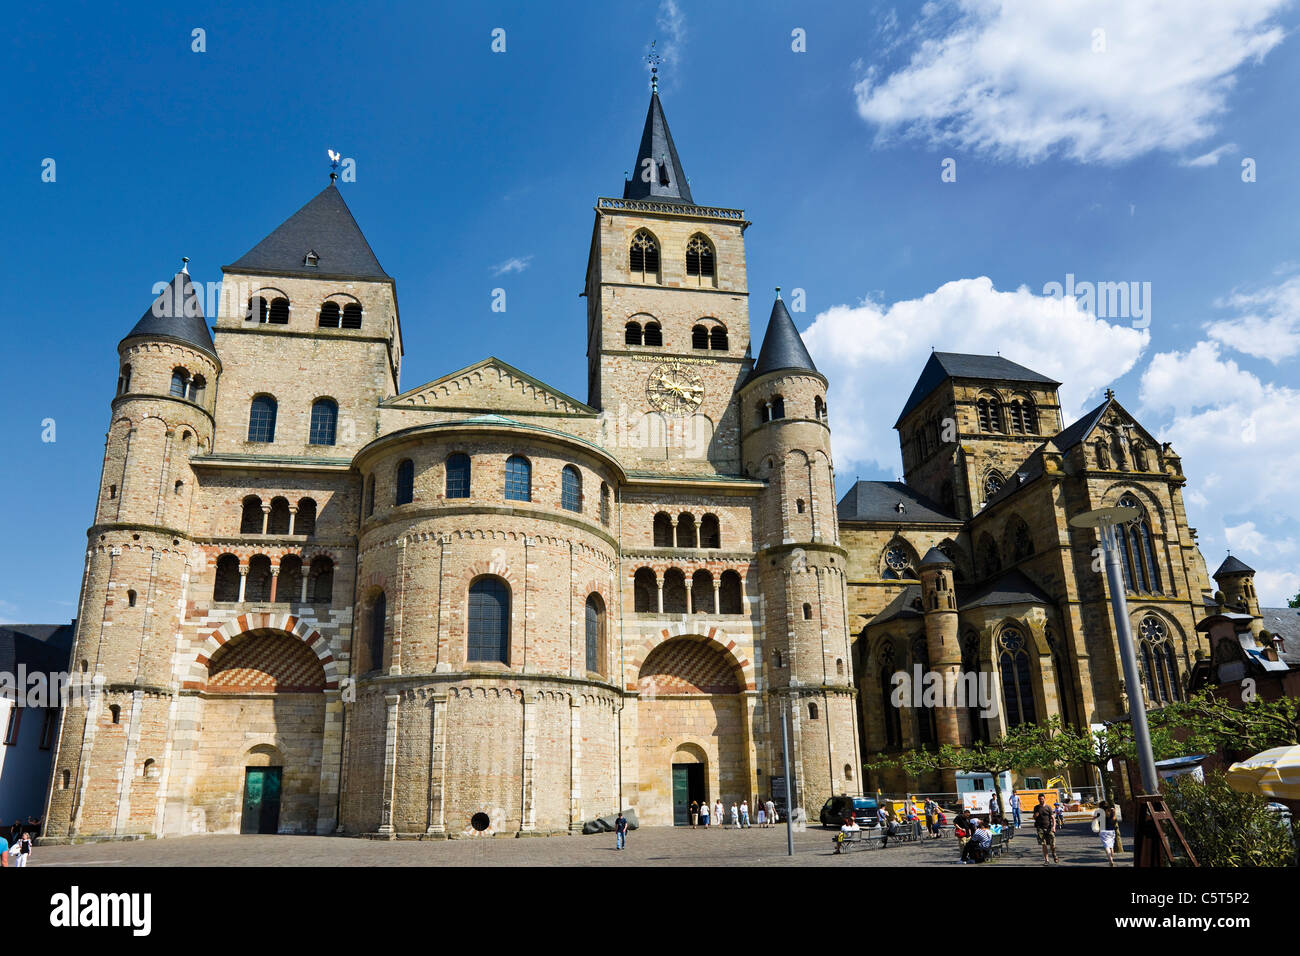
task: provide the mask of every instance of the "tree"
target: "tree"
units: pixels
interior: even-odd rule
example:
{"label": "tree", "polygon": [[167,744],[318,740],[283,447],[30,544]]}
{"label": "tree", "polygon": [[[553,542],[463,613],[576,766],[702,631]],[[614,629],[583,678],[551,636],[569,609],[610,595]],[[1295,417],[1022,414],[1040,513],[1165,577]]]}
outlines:
{"label": "tree", "polygon": [[1255,753],[1275,747],[1300,744],[1300,699],[1284,697],[1271,701],[1258,698],[1238,704],[1228,699],[1205,692],[1187,701],[1170,705],[1150,714],[1152,724],[1169,730],[1180,729],[1187,732],[1182,747],[1183,752],[1216,752],[1222,750]]}
{"label": "tree", "polygon": [[1231,790],[1222,774],[1209,774],[1202,783],[1191,774],[1184,774],[1165,782],[1164,788],[1168,804],[1201,867],[1220,867],[1289,866],[1295,858],[1295,848],[1292,838],[1278,817],[1268,806],[1268,801],[1257,795]]}
{"label": "tree", "polygon": [[[1137,760],[1137,749],[1130,721],[1107,723],[1099,730],[1066,726],[1052,739],[1060,763],[1067,766],[1087,766],[1097,769],[1101,782],[1101,800],[1109,800],[1109,794],[1106,783],[1106,767],[1115,759]],[[1186,744],[1175,739],[1172,726],[1152,725],[1149,729],[1155,760],[1165,759],[1186,752]]]}
{"label": "tree", "polygon": [[1296,596],[1288,600],[1288,608],[1300,608],[1300,592],[1298,592]]}

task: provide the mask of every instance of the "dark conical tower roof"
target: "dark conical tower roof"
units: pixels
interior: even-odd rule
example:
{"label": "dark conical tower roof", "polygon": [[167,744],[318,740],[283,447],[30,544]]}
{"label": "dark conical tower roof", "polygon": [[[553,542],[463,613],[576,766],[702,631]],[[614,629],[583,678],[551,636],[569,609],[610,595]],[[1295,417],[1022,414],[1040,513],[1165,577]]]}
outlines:
{"label": "dark conical tower roof", "polygon": [[[332,180],[329,185],[227,269],[278,275],[389,280],[335,184]],[[308,256],[314,257],[315,265],[308,265]]]}
{"label": "dark conical tower roof", "polygon": [[792,369],[819,373],[783,301],[778,295],[774,303],[757,361],[749,376],[750,380],[773,371]]}
{"label": "dark conical tower roof", "polygon": [[631,179],[625,183],[623,198],[694,204],[689,185],[673,141],[657,90],[652,94],[635,165],[631,173]]}
{"label": "dark conical tower roof", "polygon": [[194,287],[186,267],[182,267],[128,334],[122,341],[136,337],[166,338],[192,346],[217,359],[217,354],[203,314],[201,298]]}
{"label": "dark conical tower roof", "polygon": [[1221,576],[1225,575],[1245,573],[1254,573],[1254,569],[1250,567],[1234,556],[1229,555],[1218,569],[1214,572],[1213,576],[1216,580]]}

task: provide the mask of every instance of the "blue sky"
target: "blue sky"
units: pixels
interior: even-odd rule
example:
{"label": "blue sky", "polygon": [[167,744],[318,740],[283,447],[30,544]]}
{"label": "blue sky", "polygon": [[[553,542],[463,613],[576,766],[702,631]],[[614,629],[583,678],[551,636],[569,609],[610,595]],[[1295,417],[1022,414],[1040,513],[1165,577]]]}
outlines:
{"label": "blue sky", "polygon": [[[1184,457],[1190,513],[1212,570],[1229,548],[1258,569],[1265,604],[1296,593],[1300,457],[1300,261],[1293,91],[1300,87],[1296,6],[1277,0],[1100,0],[1088,3],[829,3],[491,4],[347,4],[324,1],[244,14],[205,3],[160,9],[92,4],[11,11],[0,63],[6,89],[2,277],[10,293],[4,371],[3,555],[0,621],[62,621],[73,615],[118,362],[115,347],[186,255],[195,280],[209,282],[327,183],[327,146],[356,161],[357,179],[341,188],[385,269],[397,279],[406,345],[405,388],[494,353],[578,397],[586,397],[582,287],[596,196],[617,194],[633,161],[648,99],[645,51],[653,39],[664,52],[662,98],[697,202],[745,208],[754,339],[761,337],[773,286],[805,290],[807,311],[794,314],[831,385],[840,490],[855,477],[893,478],[900,469],[892,424],[930,348],[1001,353],[1061,379],[1068,409],[1091,407],[1105,387]],[[1128,317],[1098,319],[1043,295],[1045,284],[1076,280],[1151,283],[1150,327],[1136,331]],[[490,311],[495,287],[507,289],[507,312]],[[955,160],[956,182],[940,181],[943,160]],[[493,29],[505,29],[505,53],[491,51]],[[1242,182],[1242,159],[1254,160],[1257,181]],[[205,30],[206,52],[192,52],[193,29]],[[41,441],[44,420],[55,420],[55,442]],[[45,159],[55,160],[55,182],[41,181]]]}

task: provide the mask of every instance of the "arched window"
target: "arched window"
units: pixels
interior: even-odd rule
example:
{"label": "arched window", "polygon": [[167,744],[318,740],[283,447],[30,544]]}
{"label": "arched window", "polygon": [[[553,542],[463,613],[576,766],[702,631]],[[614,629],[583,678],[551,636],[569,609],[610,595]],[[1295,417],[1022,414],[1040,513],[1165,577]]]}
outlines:
{"label": "arched window", "polygon": [[366,477],[363,504],[365,517],[373,515],[375,504],[375,477],[373,473]]}
{"label": "arched window", "polygon": [[655,547],[673,547],[673,530],[672,519],[668,514],[661,512],[656,514],[653,520],[653,543]]}
{"label": "arched window", "polygon": [[819,719],[819,711],[816,703],[810,702],[808,705],[808,712],[810,720],[815,720]]}
{"label": "arched window", "polygon": [[694,614],[714,614],[714,597],[713,576],[708,570],[700,569],[694,572],[691,581],[691,609]]}
{"label": "arched window", "polygon": [[259,296],[250,297],[248,310],[246,313],[246,321],[254,321],[259,323],[263,323],[267,322],[269,308],[267,300],[263,297]]}
{"label": "arched window", "polygon": [[602,481],[600,491],[600,519],[602,523],[608,525],[611,520],[611,495],[610,490],[607,484]]}
{"label": "arched window", "polygon": [[[917,731],[919,744],[923,746],[931,745],[937,741],[937,725],[934,707],[928,707],[923,704],[916,716]],[[911,642],[912,663],[914,668],[919,664],[921,669],[921,673],[930,673],[930,664],[926,639],[923,635],[917,635]]]}
{"label": "arched window", "polygon": [[386,640],[386,595],[381,590],[372,600],[369,612],[368,629],[368,671],[379,671],[383,670],[384,648]]}
{"label": "arched window", "polygon": [[783,396],[779,395],[775,395],[770,399],[771,409],[771,420],[783,419],[785,416],[785,409]]}
{"label": "arched window", "polygon": [[1021,434],[1037,434],[1037,417],[1032,400],[1024,396],[1017,396],[1008,403],[1007,409],[1011,433]]}
{"label": "arched window", "polygon": [[774,668],[779,669],[783,666],[783,659],[780,650],[773,651],[773,664]]}
{"label": "arched window", "polygon": [[598,594],[593,593],[588,596],[585,605],[585,644],[586,670],[590,672],[603,673],[603,667],[605,640],[604,634],[605,622],[605,609],[604,602]]}
{"label": "arched window", "polygon": [[825,404],[823,400],[820,396],[814,396],[814,409],[815,417],[819,420],[823,420],[825,417]]}
{"label": "arched window", "polygon": [[131,364],[124,364],[120,372],[117,390],[117,394],[123,394],[129,391],[131,379]]}
{"label": "arched window", "polygon": [[969,729],[969,739],[962,743],[971,743],[979,741],[988,741],[989,737],[987,722],[981,712],[981,707],[978,701],[979,695],[976,691],[980,671],[978,635],[969,631],[961,641],[961,666],[963,685],[967,693],[967,701],[969,705],[966,709]]}
{"label": "arched window", "polygon": [[629,321],[625,327],[625,345],[638,346],[642,345],[642,326],[637,321]]}
{"label": "arched window", "polygon": [[186,398],[190,377],[189,373],[185,368],[174,368],[171,378],[170,387],[170,396],[181,398]]}
{"label": "arched window", "polygon": [[249,561],[245,584],[245,601],[251,603],[263,603],[269,601],[272,575],[270,558],[265,555],[255,555]]}
{"label": "arched window", "polygon": [[998,642],[998,662],[1003,688],[1004,704],[1008,727],[1037,722],[1027,640],[1022,632],[1015,628],[1005,628],[1000,635]]}
{"label": "arched window", "polygon": [[317,514],[317,502],[311,498],[302,498],[298,504],[298,509],[295,517],[294,534],[309,536],[314,534]]}
{"label": "arched window", "polygon": [[128,607],[135,607],[137,600],[137,592],[134,590],[127,590]]}
{"label": "arched window", "polygon": [[901,710],[893,704],[893,677],[896,670],[896,657],[893,642],[887,641],[882,644],[878,654],[880,665],[878,673],[880,700],[885,736],[885,749],[896,749],[902,746]]}
{"label": "arched window", "polygon": [[1175,653],[1166,627],[1162,620],[1153,615],[1147,615],[1141,622],[1138,629],[1141,668],[1149,702],[1153,705],[1160,706],[1180,700],[1182,696]]}
{"label": "arched window", "polygon": [[361,329],[362,325],[363,313],[362,306],[357,303],[349,303],[344,306],[342,314],[341,328],[354,330]]}
{"label": "arched window", "polygon": [[1020,561],[1034,554],[1034,545],[1027,524],[1017,515],[1013,515],[1009,521],[1006,529],[1003,552],[1011,555],[1013,561]]}
{"label": "arched window", "polygon": [[1145,509],[1134,495],[1124,495],[1119,502],[1119,506],[1137,509],[1140,516],[1127,525],[1116,526],[1115,537],[1120,549],[1121,565],[1127,589],[1147,593],[1163,593],[1161,575],[1149,518]]}
{"label": "arched window", "polygon": [[445,497],[449,499],[470,497],[471,462],[469,456],[463,453],[454,453],[447,458],[446,463]]}
{"label": "arched window", "polygon": [[263,529],[263,516],[261,499],[256,496],[247,496],[243,499],[242,506],[240,530],[240,534],[261,534]]}
{"label": "arched window", "polygon": [[699,547],[695,521],[692,514],[683,511],[678,517],[676,528],[676,547],[681,548],[688,548],[693,549]]}
{"label": "arched window", "polygon": [[655,613],[658,609],[658,588],[657,581],[654,571],[648,568],[640,568],[634,574],[634,612],[639,613]]}
{"label": "arched window", "polygon": [[504,581],[497,577],[481,577],[473,583],[469,591],[467,659],[472,662],[479,661],[509,663],[510,615],[510,593]]}
{"label": "arched window", "polygon": [[810,603],[805,602],[802,607],[803,620],[812,620],[812,607]]}
{"label": "arched window", "polygon": [[334,301],[327,301],[322,304],[318,320],[318,327],[325,328],[340,328],[340,307],[338,302]]}
{"label": "arched window", "polygon": [[729,348],[728,331],[723,325],[716,325],[711,328],[709,335],[709,346],[711,350],[722,351],[727,351]]}
{"label": "arched window", "polygon": [[682,570],[675,568],[670,568],[664,572],[663,587],[663,614],[685,614],[687,610],[687,600],[685,576]]}
{"label": "arched window", "polygon": [[289,503],[284,497],[278,496],[272,499],[267,525],[267,533],[274,535],[287,535],[289,531],[290,520]]}
{"label": "arched window", "polygon": [[635,278],[639,278],[643,281],[657,279],[659,270],[659,246],[653,235],[647,230],[637,230],[632,239],[629,248],[629,269]]}
{"label": "arched window", "polygon": [[505,500],[531,501],[531,464],[524,456],[514,455],[507,459],[505,471]]}
{"label": "arched window", "polygon": [[572,512],[580,512],[582,508],[582,481],[581,476],[577,468],[571,465],[566,465],[561,471],[561,507]]}
{"label": "arched window", "polygon": [[1059,641],[1052,626],[1048,623],[1045,627],[1045,637],[1051,653],[1055,674],[1057,694],[1062,719],[1068,725],[1074,724],[1073,685],[1072,670],[1070,664],[1068,649],[1063,642]]}
{"label": "arched window", "polygon": [[648,347],[662,347],[663,341],[661,326],[656,322],[652,321],[646,323],[644,329],[644,337],[643,344]]}
{"label": "arched window", "polygon": [[711,513],[703,516],[700,525],[700,547],[708,549],[720,549],[720,528],[718,516]]}
{"label": "arched window", "polygon": [[184,484],[184,480],[177,480],[174,484],[174,494],[179,495],[183,493]]}
{"label": "arched window", "polygon": [[251,401],[248,431],[248,442],[270,443],[274,441],[277,407],[276,399],[269,395],[258,395]]}
{"label": "arched window", "polygon": [[692,348],[699,350],[707,350],[709,347],[709,331],[704,325],[695,325],[692,330]]}
{"label": "arched window", "polygon": [[1001,491],[1005,483],[1003,476],[995,470],[989,472],[984,480],[984,492],[985,500],[991,499]]}
{"label": "arched window", "polygon": [[720,579],[719,600],[719,611],[723,614],[743,614],[743,592],[741,576],[737,571],[729,569],[723,571]]}
{"label": "arched window", "polygon": [[315,445],[330,446],[335,445],[338,408],[337,404],[334,400],[327,398],[322,398],[315,401],[311,408],[309,431],[309,444]]}
{"label": "arched window", "polygon": [[395,505],[400,505],[412,503],[414,495],[414,462],[410,459],[404,459],[399,464],[396,471],[395,488]]}
{"label": "arched window", "polygon": [[271,301],[269,308],[268,321],[271,324],[289,324],[290,306],[288,298],[278,297]]}
{"label": "arched window", "polygon": [[334,568],[333,562],[329,557],[319,556],[311,560],[309,576],[309,599],[311,603],[327,605],[332,603],[332,587]]}
{"label": "arched window", "polygon": [[189,400],[198,403],[202,403],[206,386],[206,379],[201,375],[195,375],[190,380],[187,387],[185,397]]}
{"label": "arched window", "polygon": [[900,543],[896,543],[889,546],[884,553],[883,560],[882,578],[890,580],[915,577],[910,568],[910,553],[907,547]]}
{"label": "arched window", "polygon": [[999,398],[995,396],[988,396],[977,399],[977,412],[980,431],[999,433],[1003,431]]}
{"label": "arched window", "polygon": [[804,514],[806,510],[806,502],[801,498],[796,500],[796,514]]}
{"label": "arched window", "polygon": [[713,277],[715,273],[715,256],[713,246],[706,237],[697,233],[689,239],[686,248],[686,272],[688,276],[700,278]]}
{"label": "arched window", "polygon": [[280,559],[278,581],[276,591],[276,603],[299,602],[301,597],[303,568],[301,558],[296,555],[286,555]]}

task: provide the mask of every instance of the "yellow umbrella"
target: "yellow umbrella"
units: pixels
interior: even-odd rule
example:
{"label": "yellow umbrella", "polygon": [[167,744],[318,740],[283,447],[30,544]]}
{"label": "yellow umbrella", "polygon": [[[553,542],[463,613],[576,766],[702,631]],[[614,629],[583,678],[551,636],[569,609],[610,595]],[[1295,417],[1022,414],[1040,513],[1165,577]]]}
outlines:
{"label": "yellow umbrella", "polygon": [[1227,779],[1230,787],[1241,792],[1254,793],[1276,799],[1300,799],[1300,746],[1293,745],[1269,749],[1246,760],[1232,764],[1227,773]]}

